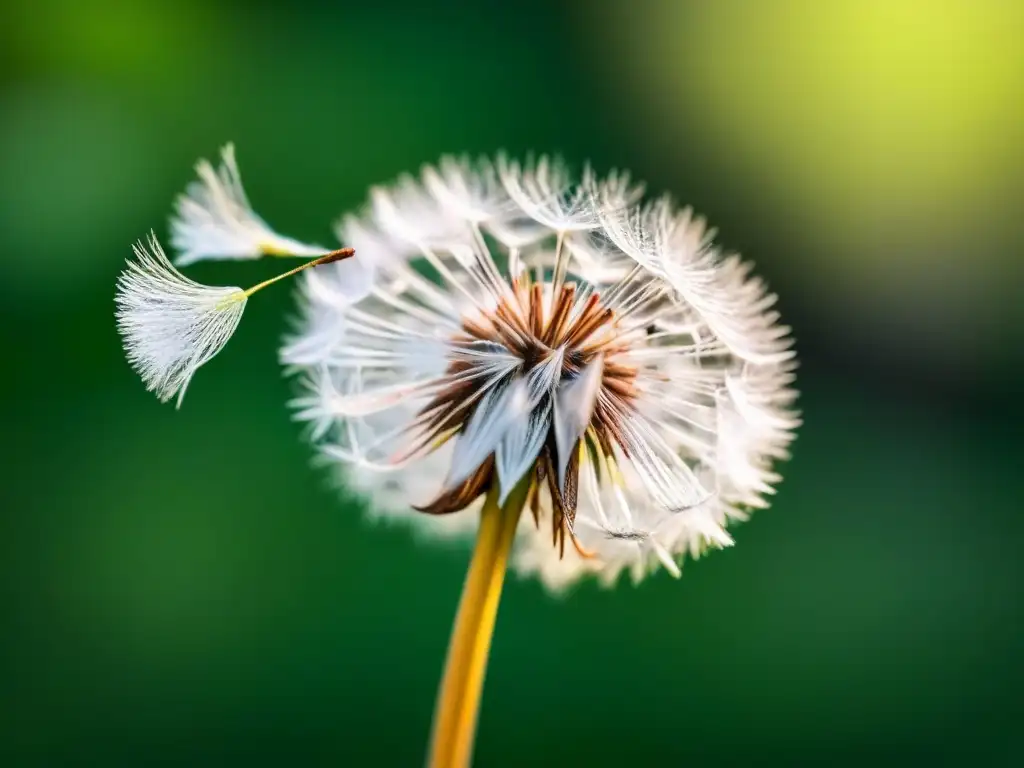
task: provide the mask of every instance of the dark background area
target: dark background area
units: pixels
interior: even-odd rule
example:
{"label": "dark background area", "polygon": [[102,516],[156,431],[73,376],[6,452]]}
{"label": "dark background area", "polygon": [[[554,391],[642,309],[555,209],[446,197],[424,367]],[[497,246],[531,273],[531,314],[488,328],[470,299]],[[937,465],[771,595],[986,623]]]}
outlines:
{"label": "dark background area", "polygon": [[[1006,766],[1020,760],[1021,627],[1021,384],[1024,313],[1020,297],[1024,163],[1024,5],[989,1],[540,2],[373,3],[17,0],[0,10],[0,325],[4,350],[0,555],[0,763],[11,766],[420,765],[467,549],[420,544],[406,531],[366,522],[363,503],[333,489],[290,421],[276,351],[293,298],[282,288],[259,295],[227,350],[197,377],[181,412],[157,403],[125,364],[113,320],[114,281],[133,242],[153,227],[163,239],[173,198],[192,177],[193,163],[233,139],[252,203],[283,234],[327,242],[333,219],[363,202],[367,187],[451,152],[559,152],[576,166],[624,167],[710,216],[724,245],[742,251],[771,282],[798,340],[805,421],[775,505],[735,530],[738,546],[685,566],[681,582],[664,575],[608,592],[588,583],[564,600],[549,597],[536,582],[511,581],[505,594],[482,707],[477,766],[949,762]],[[275,264],[200,264],[189,273],[202,282],[249,285],[275,272]]]}

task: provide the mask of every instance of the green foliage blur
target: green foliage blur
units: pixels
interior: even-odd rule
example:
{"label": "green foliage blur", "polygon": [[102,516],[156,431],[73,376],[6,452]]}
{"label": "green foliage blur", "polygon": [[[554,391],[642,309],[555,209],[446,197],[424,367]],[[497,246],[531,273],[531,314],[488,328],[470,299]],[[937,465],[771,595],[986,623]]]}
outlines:
{"label": "green foliage blur", "polygon": [[[481,714],[477,766],[948,763],[1007,766],[1021,759],[1017,708],[1022,679],[1020,374],[1024,365],[1020,295],[1024,11],[1015,2],[629,2],[274,3],[189,0],[15,0],[0,11],[0,310],[4,354],[0,561],[0,764],[7,766],[410,766],[422,764],[435,692],[468,550],[424,545],[404,530],[367,522],[364,506],[315,467],[284,405],[291,392],[275,360],[293,298],[286,288],[261,293],[227,350],[197,376],[180,412],[156,402],[125,363],[113,320],[114,281],[134,241],[153,228],[164,239],[173,198],[192,177],[193,162],[234,140],[248,192],[259,212],[284,234],[329,243],[331,221],[363,202],[367,188],[448,152],[558,151],[573,163],[625,168],[710,215],[724,244],[746,253],[780,294],[800,350],[803,427],[775,504],[736,530],[737,546],[685,565],[681,582],[664,575],[607,592],[587,583],[566,600],[548,597],[536,582],[511,581],[504,596]],[[248,284],[273,274],[274,264],[201,264],[189,273],[205,283]]]}

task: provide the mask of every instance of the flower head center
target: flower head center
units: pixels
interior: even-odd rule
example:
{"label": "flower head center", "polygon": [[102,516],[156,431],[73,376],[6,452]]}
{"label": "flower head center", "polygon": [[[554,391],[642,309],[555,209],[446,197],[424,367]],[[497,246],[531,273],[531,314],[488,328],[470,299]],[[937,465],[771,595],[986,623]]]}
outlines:
{"label": "flower head center", "polygon": [[[555,286],[522,279],[512,280],[509,293],[485,312],[478,309],[463,316],[462,329],[450,342],[454,357],[446,373],[456,382],[438,393],[419,413],[430,435],[463,436],[480,411],[494,407],[487,396],[520,382],[527,407],[518,417],[522,422],[537,422],[532,434],[538,446],[536,454],[523,454],[534,465],[526,472],[533,477],[529,499],[535,518],[539,518],[539,492],[546,488],[551,499],[553,534],[556,542],[573,535],[581,441],[592,451],[611,459],[616,444],[629,453],[619,422],[633,407],[637,369],[625,358],[631,346],[613,309],[603,304],[599,293],[570,282]],[[501,473],[497,453],[487,456],[466,479],[420,510],[437,515],[460,510],[489,489]]]}

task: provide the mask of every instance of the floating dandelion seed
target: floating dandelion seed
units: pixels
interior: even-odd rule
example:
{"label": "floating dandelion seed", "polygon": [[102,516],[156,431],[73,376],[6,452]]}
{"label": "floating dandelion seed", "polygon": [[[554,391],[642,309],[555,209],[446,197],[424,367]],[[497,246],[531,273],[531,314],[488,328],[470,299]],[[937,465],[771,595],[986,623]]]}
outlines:
{"label": "floating dandelion seed", "polygon": [[347,248],[330,252],[285,273],[248,288],[205,286],[187,278],[171,265],[155,235],[151,233],[147,246],[140,242],[133,246],[136,257],[118,279],[115,301],[117,325],[122,336],[128,360],[146,384],[164,402],[177,395],[177,406],[181,405],[187,386],[197,370],[220,352],[236,330],[249,297],[267,286],[312,267],[334,263],[354,255],[353,249]]}
{"label": "floating dandelion seed", "polygon": [[208,259],[252,259],[264,256],[317,256],[330,249],[303,243],[277,234],[252,210],[241,182],[233,145],[229,144],[222,149],[220,166],[216,170],[208,160],[202,160],[195,166],[199,179],[193,181],[177,201],[176,213],[171,222],[171,244],[179,253],[175,263],[181,266]]}
{"label": "floating dandelion seed", "polygon": [[[453,635],[434,724],[430,766],[465,766],[469,761],[486,658],[506,567],[538,576],[553,590],[562,590],[589,573],[610,585],[625,571],[636,581],[660,566],[678,577],[682,558],[734,543],[726,526],[763,506],[779,479],[772,465],[785,458],[799,420],[793,408],[795,360],[788,331],[773,308],[775,297],[738,256],[721,254],[705,221],[665,199],[641,204],[642,188],[621,172],[600,180],[588,169],[576,184],[562,163],[544,157],[522,164],[502,157],[495,163],[452,158],[372,192],[367,210],[341,220],[336,233],[360,258],[308,272],[301,278],[301,318],[281,349],[281,362],[300,379],[302,392],[292,404],[327,461],[343,465],[348,483],[367,495],[373,509],[440,536],[476,533],[476,543]],[[236,326],[243,302],[229,315],[215,314],[245,291],[199,287],[174,272],[152,241],[157,260],[144,261],[122,284],[130,317],[120,310],[128,353],[149,386],[164,398],[183,390],[195,369],[218,351]],[[173,229],[181,263],[214,256],[307,255],[321,251],[273,233],[248,205],[229,146],[219,172],[200,164],[201,183],[180,201]],[[173,297],[182,314],[159,315],[153,294]]]}
{"label": "floating dandelion seed", "polygon": [[185,277],[171,265],[155,235],[151,233],[147,246],[140,242],[133,247],[136,257],[118,279],[116,300],[118,328],[122,335],[128,359],[150,389],[164,402],[177,395],[179,407],[189,382],[197,369],[220,351],[234,332],[242,316],[248,295],[239,287],[206,287]]}

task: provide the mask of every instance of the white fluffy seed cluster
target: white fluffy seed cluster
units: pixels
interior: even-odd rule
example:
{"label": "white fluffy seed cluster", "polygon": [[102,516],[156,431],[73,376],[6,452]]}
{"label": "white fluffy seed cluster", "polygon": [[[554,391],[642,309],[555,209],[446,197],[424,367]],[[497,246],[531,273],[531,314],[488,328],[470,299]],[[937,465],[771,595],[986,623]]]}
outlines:
{"label": "white fluffy seed cluster", "polygon": [[[297,418],[309,422],[325,456],[343,465],[347,484],[365,494],[373,511],[410,521],[431,535],[458,535],[475,530],[481,498],[450,514],[431,516],[411,510],[449,495],[490,460],[504,495],[549,452],[559,479],[551,494],[540,493],[533,515],[523,515],[513,563],[522,574],[535,574],[556,591],[591,573],[611,584],[625,569],[637,580],[660,565],[678,576],[682,556],[733,543],[726,526],[763,506],[779,478],[772,465],[785,458],[799,420],[793,408],[795,362],[788,329],[778,323],[774,297],[741,259],[716,249],[704,221],[666,198],[641,204],[642,189],[618,172],[600,180],[588,170],[576,183],[563,165],[546,157],[523,164],[499,156],[496,162],[449,158],[371,192],[367,209],[340,222],[336,235],[359,254],[354,262],[303,276],[303,319],[281,352],[282,363],[301,374],[306,390],[295,402]],[[606,321],[583,341],[547,332],[565,287],[572,286],[573,298],[564,325],[585,320],[588,303],[605,309]],[[560,516],[571,493],[573,547],[555,546],[547,518]],[[534,310],[523,288],[540,296],[533,330],[511,317]],[[574,476],[568,489],[563,471],[571,463]],[[540,358],[521,351],[533,344]]]}

